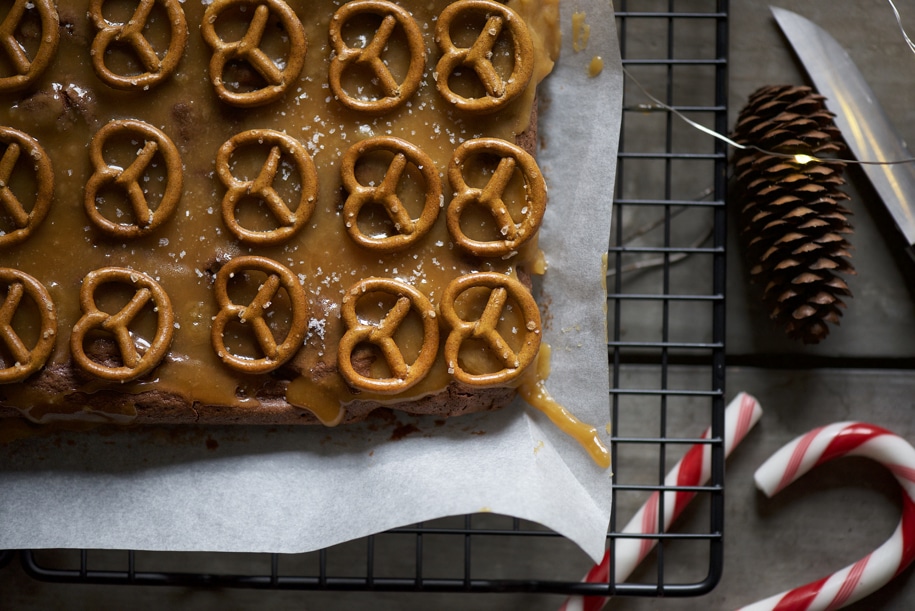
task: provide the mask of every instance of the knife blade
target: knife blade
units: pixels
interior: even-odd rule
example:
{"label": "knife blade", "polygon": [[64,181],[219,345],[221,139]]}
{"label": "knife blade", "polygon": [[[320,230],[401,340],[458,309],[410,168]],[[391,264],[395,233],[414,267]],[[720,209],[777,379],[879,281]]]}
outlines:
{"label": "knife blade", "polygon": [[[869,85],[844,48],[828,33],[819,26],[804,17],[785,9],[770,7],[777,22],[804,66],[817,91],[826,98],[826,107],[835,115],[835,121],[853,155],[860,161],[895,161],[912,158],[911,154]],[[904,237],[909,255],[915,258],[915,167],[910,163],[887,165],[865,164],[861,166]]]}

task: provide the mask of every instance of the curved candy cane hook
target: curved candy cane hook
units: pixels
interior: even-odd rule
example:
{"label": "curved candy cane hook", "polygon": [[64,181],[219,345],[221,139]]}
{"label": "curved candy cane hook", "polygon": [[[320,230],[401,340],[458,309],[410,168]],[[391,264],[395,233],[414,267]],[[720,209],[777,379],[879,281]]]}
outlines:
{"label": "curved candy cane hook", "polygon": [[[670,490],[664,492],[662,517],[660,513],[662,507],[660,494],[656,492],[650,496],[621,532],[625,534],[655,534],[661,532],[659,524],[663,518],[663,533],[673,524],[697,493],[689,490]],[[754,397],[746,393],[740,393],[730,402],[725,411],[724,453],[727,457],[762,417],[762,408]],[[709,480],[711,472],[711,449],[708,443],[700,443],[691,447],[684,456],[666,476],[664,484],[668,487],[690,487],[701,486]],[[621,538],[616,541],[613,579],[617,582],[624,582],[638,565],[651,551],[657,543],[657,539],[647,538]],[[608,603],[608,598],[597,596],[573,596],[564,602],[559,611],[600,611]],[[608,549],[600,564],[595,564],[581,581],[588,583],[607,583],[610,576],[610,553]],[[708,438],[711,432],[708,428],[701,437]]]}
{"label": "curved candy cane hook", "polygon": [[818,465],[843,456],[863,456],[881,463],[893,473],[904,491],[902,517],[893,535],[881,546],[861,559],[829,576],[744,607],[740,611],[813,611],[838,609],[857,601],[876,591],[905,569],[915,558],[915,448],[904,439],[881,427],[859,422],[842,422],[815,429],[797,438],[779,450],[756,471],[755,478],[758,488],[770,497]]}

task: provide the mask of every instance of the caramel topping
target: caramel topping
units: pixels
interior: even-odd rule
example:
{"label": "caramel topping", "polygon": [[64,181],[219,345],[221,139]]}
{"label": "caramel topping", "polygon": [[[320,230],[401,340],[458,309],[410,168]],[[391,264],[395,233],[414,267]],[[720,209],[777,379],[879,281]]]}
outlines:
{"label": "caramel topping", "polygon": [[[330,63],[329,82],[332,90],[342,104],[351,109],[371,113],[384,113],[400,107],[415,94],[421,85],[426,51],[421,29],[408,11],[391,2],[384,0],[355,0],[342,6],[333,17],[330,24],[330,40],[337,54]],[[406,38],[409,55],[409,64],[403,80],[399,83],[382,57],[397,25],[402,29]],[[376,15],[382,18],[381,24],[368,43],[361,47],[350,47],[344,40],[343,31],[350,20],[367,14]],[[350,67],[364,67],[371,73],[372,79],[377,81],[382,95],[377,98],[366,98],[348,93],[342,82],[344,74]]]}
{"label": "caramel topping", "polygon": [[[214,289],[219,309],[212,326],[212,344],[219,358],[227,365],[236,370],[249,373],[265,373],[275,369],[292,358],[301,345],[306,331],[306,297],[303,289],[295,275],[287,268],[272,260],[257,256],[242,256],[232,260],[222,267],[216,277]],[[255,337],[262,356],[258,358],[233,353],[226,342],[230,323],[236,323],[249,328]],[[275,301],[280,301],[280,289],[284,290],[290,311],[288,332],[282,341],[278,342],[268,317],[270,308]],[[229,294],[229,282],[236,276],[244,276],[244,282],[255,284],[251,272],[258,272],[267,278],[258,285],[256,293],[249,303],[242,305],[233,302]]]}
{"label": "caramel topping", "polygon": [[[364,247],[382,252],[390,252],[402,250],[413,245],[430,231],[438,216],[442,197],[442,187],[438,171],[433,160],[417,146],[405,140],[394,137],[375,137],[363,141],[350,148],[345,155],[341,167],[341,176],[344,186],[349,193],[343,208],[344,222],[347,232],[354,241]],[[424,183],[424,201],[421,213],[417,219],[413,219],[398,191],[409,163],[420,173]],[[357,179],[357,167],[361,159],[380,150],[394,154],[379,185],[365,186]],[[373,204],[381,205],[393,225],[394,235],[367,235],[360,227],[360,214],[364,208]]]}
{"label": "caramel topping", "polygon": [[[547,189],[545,181],[534,158],[519,147],[505,141],[489,138],[467,140],[455,151],[448,169],[448,175],[452,186],[457,194],[448,206],[447,215],[448,229],[456,243],[467,251],[477,256],[490,257],[501,257],[513,255],[520,246],[533,237],[539,229],[545,212],[547,197]],[[476,240],[467,235],[462,228],[462,219],[465,209],[473,204],[483,207],[495,219],[498,232],[505,239],[497,240]],[[497,166],[484,187],[478,188],[469,187],[464,172],[473,156],[494,156],[498,158]],[[515,174],[516,169],[520,171],[524,184],[524,204],[518,207],[523,218],[519,223],[515,221],[505,200],[507,189]]]}
{"label": "caramel topping", "polygon": [[[86,372],[105,380],[124,382],[139,378],[154,369],[167,354],[174,332],[175,321],[173,308],[166,292],[154,279],[144,273],[129,269],[110,267],[92,271],[84,278],[79,295],[83,315],[73,328],[70,340],[71,355],[78,366]],[[97,294],[101,286],[113,284],[127,285],[136,290],[125,306],[113,314],[104,311],[97,305]],[[92,333],[101,332],[114,338],[122,365],[114,365],[95,360],[86,350],[86,343]],[[156,327],[153,340],[136,339],[130,326],[148,305],[156,314]]]}
{"label": "caramel topping", "polygon": [[[263,129],[253,129],[234,136],[219,149],[216,159],[217,174],[228,190],[221,203],[224,222],[236,237],[245,242],[262,245],[282,243],[297,233],[308,221],[314,209],[318,186],[318,176],[313,160],[304,146],[297,140],[281,132]],[[269,154],[253,180],[240,180],[232,174],[231,160],[238,148],[269,145]],[[243,227],[238,218],[237,208],[244,199],[253,197],[262,202],[270,213],[279,223],[279,227],[265,231]],[[276,190],[277,174],[284,156],[289,156],[299,182],[300,199],[292,210]]]}
{"label": "caramel topping", "polygon": [[[456,379],[468,385],[483,387],[507,384],[518,377],[533,361],[537,354],[541,341],[540,313],[536,302],[526,287],[515,279],[495,272],[483,272],[461,276],[451,282],[444,293],[440,307],[442,316],[451,329],[444,346],[444,354],[449,370]],[[503,367],[496,371],[474,371],[464,364],[461,357],[461,350],[464,342],[479,341],[490,350],[494,359]],[[503,314],[508,308],[509,297],[517,304],[523,316],[520,347],[512,347],[499,329]],[[457,303],[463,294],[479,287],[490,290],[483,310],[477,319],[468,321],[458,312]]]}
{"label": "caramel topping", "polygon": [[[0,49],[6,56],[15,73],[8,76],[0,76],[0,92],[20,91],[29,87],[37,80],[53,61],[59,42],[59,18],[53,0],[14,0],[13,5],[0,25]],[[33,57],[29,57],[24,47],[17,38],[17,31],[29,10],[37,10],[41,22],[40,43]]]}
{"label": "caramel topping", "polygon": [[595,463],[600,467],[606,469],[611,466],[611,456],[610,451],[599,436],[595,427],[581,421],[566,408],[555,400],[546,388],[546,381],[549,375],[549,364],[550,348],[545,343],[539,352],[537,365],[525,373],[523,383],[518,387],[519,394],[528,404],[544,413],[556,427],[572,438],[584,448]]}
{"label": "caramel topping", "polygon": [[[165,133],[149,124],[135,120],[117,120],[109,123],[99,130],[90,143],[89,148],[90,159],[95,171],[88,180],[85,191],[84,207],[91,221],[100,229],[111,236],[121,238],[136,238],[154,231],[171,217],[182,195],[183,189],[183,167],[181,158],[176,146]],[[98,206],[99,192],[110,187],[116,187],[126,193],[133,215],[134,223],[123,223],[111,220],[101,213]],[[167,174],[164,193],[157,207],[151,208],[141,182],[146,181],[145,175],[158,155],[162,156]],[[136,140],[142,144],[135,158],[126,169],[105,160],[105,149],[111,139]]]}
{"label": "caramel topping", "polygon": [[[92,60],[95,71],[99,78],[109,86],[118,89],[137,89],[146,90],[153,87],[172,74],[178,66],[188,39],[188,29],[185,15],[179,0],[160,0],[167,13],[170,30],[169,44],[161,59],[144,33],[152,10],[157,0],[141,0],[131,17],[124,23],[111,24],[102,13],[105,0],[91,0],[88,14],[98,31],[91,45]],[[130,47],[146,71],[136,74],[120,74],[105,64],[109,49],[114,45],[125,45]]]}
{"label": "caramel topping", "polygon": [[[55,184],[29,171],[42,154],[21,147],[11,186],[28,212],[32,195],[47,188],[55,200],[41,227],[13,249],[0,248],[4,265],[34,276],[48,288],[56,306],[60,329],[70,331],[83,316],[76,288],[89,270],[112,267],[143,271],[166,290],[174,308],[174,335],[168,354],[150,374],[125,383],[77,377],[77,388],[50,390],[54,373],[72,365],[69,342],[58,341],[44,368],[22,383],[4,385],[1,405],[70,410],[77,395],[114,391],[127,395],[151,391],[179,397],[199,407],[201,416],[266,419],[275,417],[313,423],[309,415],[293,416],[282,400],[312,411],[328,424],[351,416],[367,402],[398,406],[440,394],[454,382],[443,353],[444,326],[430,371],[411,387],[394,395],[356,388],[337,367],[340,341],[347,330],[341,314],[347,290],[364,278],[382,278],[412,286],[438,309],[453,278],[489,270],[509,278],[544,267],[535,234],[510,257],[475,257],[457,245],[447,229],[442,194],[458,191],[446,172],[455,150],[468,140],[487,136],[512,143],[530,121],[535,86],[551,67],[542,20],[554,2],[511,1],[507,3],[530,24],[536,59],[533,78],[523,94],[494,114],[471,114],[451,106],[436,89],[434,70],[424,70],[420,88],[403,104],[382,114],[351,110],[331,90],[329,74],[337,53],[329,38],[333,13],[313,10],[313,4],[293,4],[309,41],[308,60],[286,89],[281,103],[239,109],[221,100],[207,70],[215,54],[205,39],[209,27],[226,42],[256,39],[258,4],[184,2],[190,33],[178,70],[149,92],[108,88],[93,71],[90,45],[96,32],[83,9],[62,2],[60,18],[76,28],[61,28],[60,48],[53,63],[28,94],[0,94],[0,125],[13,125],[41,143],[53,165]],[[86,187],[96,168],[85,151],[101,126],[124,119],[141,121],[166,133],[181,155],[183,194],[169,221],[130,240],[97,230],[82,206]],[[344,206],[356,189],[344,184],[344,157],[351,148],[356,159],[353,176],[377,197],[404,166],[395,190],[409,221],[420,227],[428,208],[440,211],[430,230],[405,248],[381,252],[358,243],[348,233]],[[397,2],[420,24],[430,68],[442,57],[434,41],[435,22],[449,0],[405,0]],[[259,138],[238,144],[223,165],[218,160],[221,146],[250,130],[283,135],[307,150],[318,175],[313,202],[300,199],[311,190],[308,175],[281,139]],[[398,238],[406,234],[382,202],[367,198],[357,219],[366,238]],[[171,178],[158,140],[157,151],[136,182],[150,210],[156,211]],[[226,88],[235,94],[257,91],[267,80],[243,54],[223,57]],[[239,227],[259,234],[291,226],[282,220],[315,206],[305,222],[285,240],[261,243],[241,238],[222,217],[222,204],[237,197],[233,215]],[[111,181],[93,199],[108,220],[138,225],[128,190]],[[420,309],[412,306],[393,337],[405,363],[414,366],[425,338]],[[292,36],[275,10],[256,41],[265,55],[285,67]],[[138,134],[110,140],[104,165],[139,170],[138,156],[149,144]],[[391,377],[389,364],[374,344],[362,342],[351,361],[356,372],[372,380]],[[404,30],[396,23],[381,58],[401,84],[411,59]],[[503,370],[486,343],[469,338],[461,348],[461,367],[473,373]],[[373,42],[387,16],[367,14],[350,18],[341,33],[349,46]],[[99,363],[120,364],[119,348],[97,327],[86,335],[84,351]],[[523,314],[511,296],[498,331],[516,352],[527,331]],[[358,89],[359,81],[374,74],[368,66],[351,64],[340,79],[349,94],[379,100],[380,82]],[[469,157],[462,172],[471,189],[486,181],[500,155],[482,154]],[[487,208],[472,203],[464,209],[463,226],[470,238],[483,239],[471,226],[485,220],[485,234],[499,233]],[[152,9],[144,35],[160,52],[170,28],[161,3]],[[517,167],[502,199],[520,225],[526,185]],[[97,310],[117,313],[137,290],[128,284],[97,298]],[[157,327],[151,301],[132,328],[142,355],[141,338],[153,339]],[[398,300],[379,292],[384,307],[360,300],[359,311],[375,308],[361,323],[379,323]],[[455,25],[456,45],[477,34],[485,16],[473,15]],[[511,59],[511,36],[502,35],[494,48],[494,61],[501,71]],[[359,149],[390,138],[409,144],[396,149]],[[8,201],[0,198],[0,230],[9,232]],[[454,86],[476,78],[474,71],[462,68]],[[270,260],[265,270],[240,264]],[[456,310],[468,321],[479,317],[460,307]],[[471,300],[486,303],[490,289]],[[227,406],[226,412],[204,406]]]}
{"label": "caramel topping", "polygon": [[573,12],[572,17],[572,41],[573,51],[577,53],[586,49],[590,38],[590,26],[586,21],[586,13],[582,12]]}
{"label": "caramel topping", "polygon": [[[396,394],[411,388],[429,372],[438,350],[438,324],[432,304],[422,293],[406,283],[384,278],[367,278],[354,285],[343,298],[341,315],[347,330],[340,342],[338,357],[338,366],[345,379],[355,388],[383,394]],[[422,323],[422,340],[418,354],[412,364],[407,362],[402,349],[395,337],[411,310],[418,314]],[[390,375],[376,378],[357,372],[353,362],[354,353],[359,344],[371,344],[377,347],[386,362]],[[394,298],[394,304],[378,323],[361,321],[356,309],[363,300],[378,299],[378,292]]]}
{"label": "caramel topping", "polygon": [[[19,244],[28,238],[44,220],[50,208],[54,190],[54,175],[50,158],[36,140],[23,132],[7,127],[0,127],[0,143],[7,145],[0,158],[0,217],[7,216],[12,225],[9,229],[0,227],[0,250]],[[16,174],[23,171],[30,160],[32,164],[36,186],[34,200],[29,211],[13,190],[12,184],[16,178]]]}
{"label": "caramel topping", "polygon": [[[0,384],[19,382],[36,372],[45,364],[55,345],[57,334],[57,318],[56,309],[52,299],[46,288],[34,278],[18,270],[0,267],[0,284],[5,290],[6,295],[0,303],[0,347],[4,347],[11,358],[0,370]],[[31,349],[13,326],[13,319],[22,306],[22,300],[26,297],[33,302],[39,318],[37,338]],[[0,365],[4,360],[0,350]]]}
{"label": "caramel topping", "polygon": [[[436,67],[437,77],[436,84],[443,97],[462,111],[473,113],[491,113],[503,108],[526,89],[533,73],[533,45],[530,34],[523,19],[507,6],[491,0],[463,0],[452,4],[442,11],[436,27],[436,39],[443,53]],[[468,97],[455,92],[450,83],[453,74],[461,67],[470,68],[477,76],[485,91],[484,95],[477,97]],[[456,46],[451,31],[457,23],[467,19],[472,14],[484,16],[485,23],[477,37],[470,46]],[[511,38],[514,64],[508,76],[503,76],[493,63],[493,51],[502,32],[506,28]]]}
{"label": "caramel topping", "polygon": [[[306,53],[306,37],[303,25],[293,10],[282,0],[214,0],[206,10],[201,27],[201,33],[213,52],[209,68],[212,85],[221,100],[232,105],[242,107],[255,107],[271,103],[281,97],[297,78],[303,67]],[[217,33],[215,24],[222,14],[233,9],[245,10],[254,7],[251,20],[243,37],[237,41],[227,42]],[[266,82],[266,86],[250,91],[232,90],[223,79],[227,66],[234,62],[244,62],[256,71]],[[267,23],[271,17],[278,18],[288,41],[287,56],[275,61],[261,47]]]}

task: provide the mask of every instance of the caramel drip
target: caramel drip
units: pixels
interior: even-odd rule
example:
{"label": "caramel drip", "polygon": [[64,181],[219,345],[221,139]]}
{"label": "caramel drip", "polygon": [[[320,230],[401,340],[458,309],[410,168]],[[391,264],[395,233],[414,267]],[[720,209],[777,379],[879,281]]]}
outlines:
{"label": "caramel drip", "polygon": [[572,41],[573,51],[577,53],[586,49],[590,38],[590,25],[586,23],[586,13],[582,12],[574,12],[572,16]]}
{"label": "caramel drip", "polygon": [[611,467],[611,458],[609,450],[600,438],[595,427],[581,421],[565,407],[556,401],[546,388],[546,381],[549,375],[550,348],[543,343],[535,368],[529,371],[519,388],[519,394],[528,404],[544,413],[560,430],[571,437],[582,446],[597,465],[604,469]]}
{"label": "caramel drip", "polygon": [[65,407],[61,405],[40,404],[26,409],[19,410],[26,419],[37,424],[44,424],[54,422],[103,423],[128,424],[134,421],[137,415],[136,408],[131,404],[120,408],[114,407],[102,409],[95,408]]}
{"label": "caramel drip", "polygon": [[333,427],[341,423],[345,415],[345,408],[339,397],[347,390],[340,385],[334,389],[330,389],[306,377],[299,377],[291,382],[286,391],[286,400],[292,405],[310,411],[324,426]]}

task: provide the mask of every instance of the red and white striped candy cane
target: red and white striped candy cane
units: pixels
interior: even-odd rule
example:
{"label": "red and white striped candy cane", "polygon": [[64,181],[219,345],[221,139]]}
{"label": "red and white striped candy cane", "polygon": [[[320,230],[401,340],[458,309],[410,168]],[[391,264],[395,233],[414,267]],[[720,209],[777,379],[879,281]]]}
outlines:
{"label": "red and white striped candy cane", "polygon": [[742,610],[765,611],[811,611],[838,609],[857,601],[879,589],[906,568],[915,558],[915,448],[905,440],[889,431],[875,425],[856,422],[844,422],[821,427],[799,437],[782,448],[757,470],[755,478],[758,487],[768,496],[772,496],[813,468],[830,460],[844,456],[862,456],[880,462],[892,472],[904,490],[902,517],[893,535],[877,549],[851,565],[827,577],[747,606]]}
{"label": "red and white striped candy cane", "polygon": [[[762,410],[756,399],[745,393],[739,393],[725,409],[725,427],[724,450],[727,457],[761,418]],[[692,487],[704,485],[711,477],[711,445],[703,443],[692,446],[682,458],[665,477],[665,487]],[[623,582],[658,543],[656,539],[622,538],[616,540],[615,547],[614,579],[616,583]],[[655,491],[620,533],[627,534],[659,534],[660,493]],[[697,493],[689,490],[664,491],[663,533],[667,531],[671,524],[683,511]],[[578,596],[567,599],[559,611],[600,611],[609,599],[598,596],[585,597]],[[610,559],[608,550],[600,564],[595,564],[582,580],[587,583],[608,583]],[[709,429],[703,433],[702,438],[709,438]]]}

